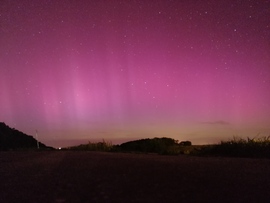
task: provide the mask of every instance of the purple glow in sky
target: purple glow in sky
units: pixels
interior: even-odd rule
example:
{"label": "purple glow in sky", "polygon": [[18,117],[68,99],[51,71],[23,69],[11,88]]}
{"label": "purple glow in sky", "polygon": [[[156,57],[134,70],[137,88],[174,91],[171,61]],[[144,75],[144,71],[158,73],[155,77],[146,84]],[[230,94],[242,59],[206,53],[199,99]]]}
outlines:
{"label": "purple glow in sky", "polygon": [[263,137],[270,134],[270,0],[236,0],[221,1],[211,0],[203,1],[191,0],[187,1],[171,0],[106,0],[102,1],[72,0],[46,0],[42,1],[28,0],[13,1],[3,0],[0,7],[0,121],[31,135],[38,129],[40,141],[52,146],[64,146],[104,139],[110,140],[114,143],[141,138],[161,137],[165,136],[181,140],[189,140],[196,144],[211,143],[236,136],[253,137],[260,133]]}

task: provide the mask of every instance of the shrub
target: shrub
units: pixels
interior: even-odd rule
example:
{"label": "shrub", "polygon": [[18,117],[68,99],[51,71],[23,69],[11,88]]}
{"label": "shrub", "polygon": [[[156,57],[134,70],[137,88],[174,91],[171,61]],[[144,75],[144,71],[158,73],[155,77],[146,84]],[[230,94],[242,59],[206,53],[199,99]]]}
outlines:
{"label": "shrub", "polygon": [[68,149],[73,150],[77,150],[94,151],[111,151],[113,147],[112,143],[111,142],[107,142],[104,140],[101,141],[103,142],[98,142],[96,143],[90,142],[87,144],[82,144],[78,146],[69,147]]}
{"label": "shrub", "polygon": [[121,150],[124,151],[131,151],[149,153],[150,151],[150,153],[169,154],[173,154],[177,153],[178,141],[174,140],[175,139],[169,138],[164,137],[162,138],[144,139],[133,141],[127,142],[120,145]]}
{"label": "shrub", "polygon": [[237,138],[235,137],[231,140],[226,141],[222,141],[218,144],[207,148],[202,151],[206,154],[207,154],[236,157],[266,157],[270,158],[270,136],[266,137],[260,138],[257,139],[253,138],[252,139],[248,138],[247,139]]}

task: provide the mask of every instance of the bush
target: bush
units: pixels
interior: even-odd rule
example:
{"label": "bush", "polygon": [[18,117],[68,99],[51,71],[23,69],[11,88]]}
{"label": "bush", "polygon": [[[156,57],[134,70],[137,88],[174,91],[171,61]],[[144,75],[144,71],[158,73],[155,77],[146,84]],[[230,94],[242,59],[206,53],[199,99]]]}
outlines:
{"label": "bush", "polygon": [[120,145],[121,150],[124,151],[131,151],[138,152],[151,153],[168,154],[172,154],[177,153],[178,141],[175,140],[171,138],[162,137],[164,138],[143,139],[134,141],[127,142]]}
{"label": "bush", "polygon": [[113,147],[112,143],[111,142],[107,142],[104,140],[101,142],[94,143],[90,142],[87,144],[82,144],[78,146],[69,147],[68,149],[73,150],[77,150],[94,151],[111,151]]}
{"label": "bush", "polygon": [[266,157],[270,158],[270,136],[266,137],[260,138],[257,139],[253,138],[254,139],[247,138],[246,140],[241,138],[236,138],[235,136],[232,140],[226,141],[222,141],[218,144],[204,149],[203,152],[206,154],[219,155],[223,156],[238,157],[262,157],[266,158]]}

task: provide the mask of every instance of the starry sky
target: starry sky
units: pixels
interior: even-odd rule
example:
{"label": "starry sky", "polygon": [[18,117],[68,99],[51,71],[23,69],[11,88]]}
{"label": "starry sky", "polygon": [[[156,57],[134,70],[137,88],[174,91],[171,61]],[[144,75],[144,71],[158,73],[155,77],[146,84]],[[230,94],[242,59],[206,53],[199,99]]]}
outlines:
{"label": "starry sky", "polygon": [[100,141],[104,139],[116,144],[135,139],[158,137],[169,137],[179,140],[190,140],[194,144],[202,144],[213,143],[236,136],[245,137],[266,136],[270,135],[270,0],[228,0],[224,1],[210,0],[104,0],[100,1],[74,0],[1,0],[0,9],[0,120],[8,125],[33,136],[38,129],[38,139],[46,144],[54,147],[75,145],[90,141]]}

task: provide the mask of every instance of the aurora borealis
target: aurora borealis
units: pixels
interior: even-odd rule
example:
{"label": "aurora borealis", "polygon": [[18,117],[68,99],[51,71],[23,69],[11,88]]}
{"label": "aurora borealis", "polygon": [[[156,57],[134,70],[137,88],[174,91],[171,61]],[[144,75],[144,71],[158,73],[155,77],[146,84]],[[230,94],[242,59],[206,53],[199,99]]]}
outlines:
{"label": "aurora borealis", "polygon": [[236,1],[232,0],[224,1],[209,0],[205,1],[152,0],[105,0],[101,1],[49,0],[38,1],[32,0],[13,1],[3,0],[0,7],[0,120],[10,126],[32,135],[38,130],[40,140],[46,144],[57,146],[71,145],[87,141],[106,139],[115,143],[127,140],[150,137],[170,137],[180,140],[190,140],[195,144],[211,143],[234,136],[253,137],[260,133],[263,137],[270,134],[270,1],[264,0]]}

